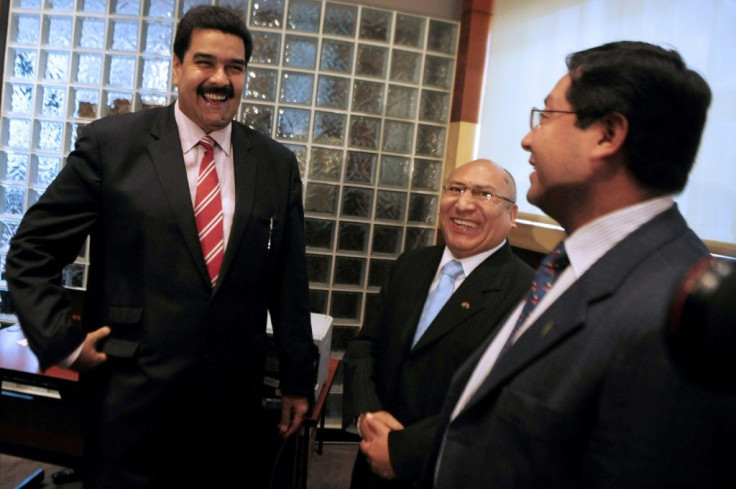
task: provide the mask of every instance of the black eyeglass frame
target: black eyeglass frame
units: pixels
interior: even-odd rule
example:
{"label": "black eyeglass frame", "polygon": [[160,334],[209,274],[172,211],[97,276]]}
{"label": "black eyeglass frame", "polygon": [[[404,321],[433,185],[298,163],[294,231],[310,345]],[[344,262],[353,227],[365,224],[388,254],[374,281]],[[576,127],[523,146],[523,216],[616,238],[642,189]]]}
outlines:
{"label": "black eyeglass frame", "polygon": [[[531,130],[533,130],[541,124],[541,114],[546,113],[554,113],[573,114],[577,113],[575,111],[563,110],[539,109],[535,107],[531,108],[529,121]],[[537,119],[537,123],[535,125],[535,118]],[[535,114],[540,114],[540,116],[535,116]]]}
{"label": "black eyeglass frame", "polygon": [[[474,186],[470,187],[462,184],[447,184],[442,186],[443,193],[451,197],[458,198],[462,196],[469,188],[473,196],[482,196],[487,201],[491,202],[494,198],[503,200],[515,205],[515,201],[509,198],[500,195],[491,190]],[[457,187],[457,190],[453,189]]]}

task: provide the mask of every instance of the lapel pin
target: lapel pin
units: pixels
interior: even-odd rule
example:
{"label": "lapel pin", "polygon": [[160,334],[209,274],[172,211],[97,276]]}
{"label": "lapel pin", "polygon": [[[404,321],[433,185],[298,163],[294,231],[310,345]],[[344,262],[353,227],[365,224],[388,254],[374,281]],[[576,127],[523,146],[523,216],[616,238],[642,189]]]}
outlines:
{"label": "lapel pin", "polygon": [[461,308],[465,310],[469,310],[470,308],[470,303],[466,301],[463,301],[461,304]]}
{"label": "lapel pin", "polygon": [[554,322],[550,321],[551,322],[546,323],[543,328],[541,334],[542,338],[546,336],[554,327],[555,326]]}

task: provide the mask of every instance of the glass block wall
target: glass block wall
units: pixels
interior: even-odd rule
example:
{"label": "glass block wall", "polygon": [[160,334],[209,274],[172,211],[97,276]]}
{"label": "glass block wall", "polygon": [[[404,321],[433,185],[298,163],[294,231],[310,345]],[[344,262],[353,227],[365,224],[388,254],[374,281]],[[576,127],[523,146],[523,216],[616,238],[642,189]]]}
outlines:
{"label": "glass block wall", "polygon": [[[222,0],[217,3],[242,9],[254,38],[254,52],[247,71],[247,83],[238,119],[282,142],[297,154],[305,187],[306,230],[312,310],[334,317],[333,355],[339,356],[370,308],[391,262],[405,249],[434,243],[436,236],[436,217],[444,160],[459,27],[457,23],[378,8],[318,0]],[[175,25],[182,13],[203,0],[12,0],[10,7],[5,64],[3,71],[0,149],[0,259],[3,263],[8,244],[25,210],[36,201],[63,164],[80,128],[95,118],[169,104],[175,97],[170,68]],[[66,286],[83,289],[86,283],[87,249],[63,274]],[[0,320],[12,321],[6,294],[3,289]]]}

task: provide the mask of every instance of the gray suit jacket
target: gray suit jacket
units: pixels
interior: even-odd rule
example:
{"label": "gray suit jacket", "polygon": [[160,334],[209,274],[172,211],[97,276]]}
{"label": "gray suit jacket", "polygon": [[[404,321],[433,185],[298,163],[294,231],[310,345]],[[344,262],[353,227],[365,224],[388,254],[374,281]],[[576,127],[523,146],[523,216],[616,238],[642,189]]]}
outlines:
{"label": "gray suit jacket", "polygon": [[653,219],[609,251],[576,282],[531,326],[499,361],[464,409],[449,425],[448,418],[484,347],[458,371],[449,392],[424,483],[431,486],[440,447],[444,440],[436,487],[440,488],[605,488],[736,487],[736,472],[732,463],[736,450],[736,397],[731,393],[716,393],[687,381],[676,371],[666,347],[665,333],[668,310],[673,291],[683,274],[708,251],[674,207]]}
{"label": "gray suit jacket", "polygon": [[[426,297],[443,252],[443,245],[405,252],[394,264],[388,283],[382,288],[380,305],[373,321],[367,322],[349,345],[343,360],[345,393],[343,403],[344,425],[350,424],[356,415],[364,411],[388,410],[405,426],[404,430],[392,432],[389,437],[389,449],[392,465],[399,479],[405,481],[418,480],[433,436],[439,412],[453,373],[484,340],[495,331],[496,325],[519,301],[531,283],[534,271],[511,252],[507,242],[503,247],[480,264],[459,286],[413,349],[411,344]],[[365,478],[377,483],[377,477],[367,473]]]}

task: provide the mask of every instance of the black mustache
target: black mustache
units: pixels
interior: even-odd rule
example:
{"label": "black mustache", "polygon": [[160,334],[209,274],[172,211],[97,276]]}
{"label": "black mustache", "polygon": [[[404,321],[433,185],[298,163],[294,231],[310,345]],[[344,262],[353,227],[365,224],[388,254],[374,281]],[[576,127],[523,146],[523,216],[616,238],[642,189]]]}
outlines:
{"label": "black mustache", "polygon": [[234,98],[234,88],[230,85],[221,87],[199,86],[197,90],[198,95],[204,96],[206,94],[222,95],[228,98]]}

